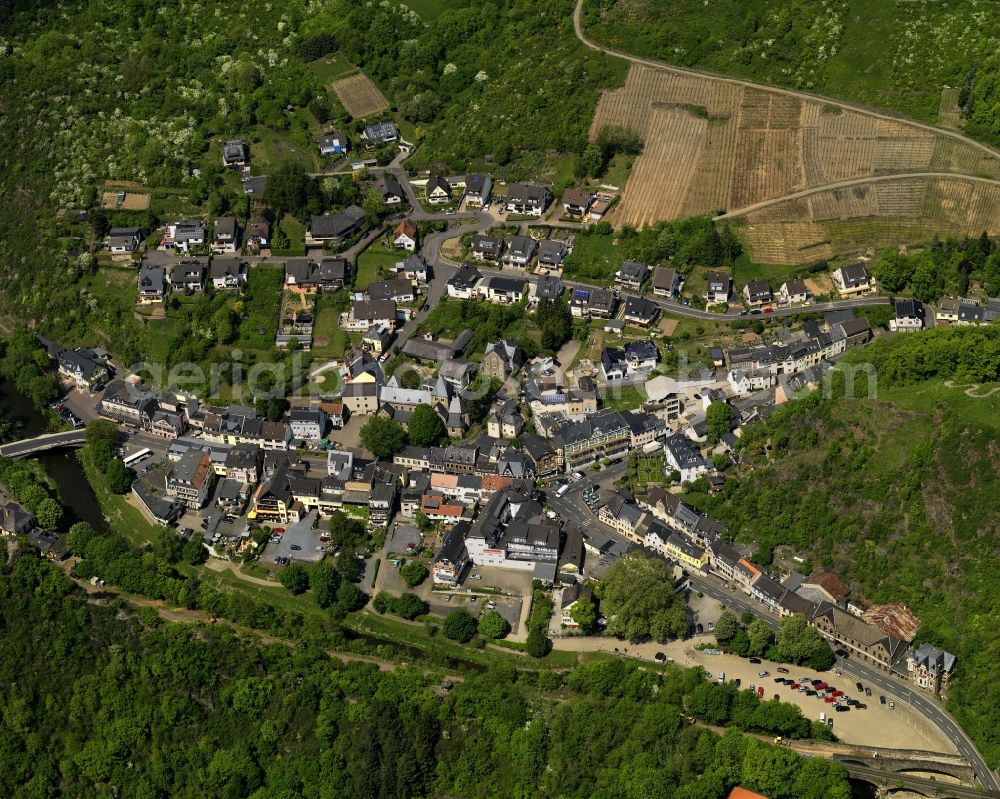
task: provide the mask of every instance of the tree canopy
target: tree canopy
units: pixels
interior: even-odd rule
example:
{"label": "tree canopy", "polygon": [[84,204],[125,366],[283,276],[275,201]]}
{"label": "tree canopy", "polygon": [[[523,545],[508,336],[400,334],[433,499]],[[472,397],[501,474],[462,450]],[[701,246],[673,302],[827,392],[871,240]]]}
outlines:
{"label": "tree canopy", "polygon": [[616,561],[608,570],[598,586],[598,591],[604,616],[608,619],[607,633],[633,641],[644,640],[662,641],[683,636],[687,632],[688,624],[684,601],[676,595],[673,589],[673,580],[665,561],[638,554],[629,554]]}
{"label": "tree canopy", "polygon": [[365,423],[360,432],[360,438],[363,445],[377,457],[388,459],[405,446],[407,442],[407,432],[398,422],[379,416],[373,416]]}

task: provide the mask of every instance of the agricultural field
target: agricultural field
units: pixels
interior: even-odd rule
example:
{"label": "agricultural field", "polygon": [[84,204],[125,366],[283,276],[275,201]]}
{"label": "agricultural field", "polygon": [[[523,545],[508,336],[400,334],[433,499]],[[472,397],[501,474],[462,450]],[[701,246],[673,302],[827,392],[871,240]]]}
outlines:
{"label": "agricultural field", "polygon": [[389,103],[375,84],[365,74],[360,73],[333,81],[330,86],[345,109],[353,118],[359,119],[367,118],[389,108]]}
{"label": "agricultural field", "polygon": [[150,193],[126,192],[123,200],[120,205],[117,200],[117,192],[113,191],[104,191],[101,195],[100,207],[106,209],[133,210],[145,210],[150,207],[151,197]]}
{"label": "agricultural field", "polygon": [[[888,218],[898,223],[878,241],[895,241],[900,229],[917,229],[924,218],[931,229],[974,235],[994,227],[989,211],[992,194],[1000,184],[1000,157],[972,142],[905,122],[746,84],[633,64],[622,88],[602,94],[589,132],[593,139],[606,126],[619,125],[635,129],[644,140],[644,152],[635,159],[621,202],[610,217],[614,224],[640,227],[656,221],[695,215],[745,211],[744,235],[754,261],[789,264],[830,257],[846,246],[857,247],[855,235],[832,237],[825,222]],[[976,176],[998,181],[975,184],[941,177],[902,177],[922,172]],[[754,206],[802,192],[844,182],[850,183],[760,208]],[[962,203],[973,200],[986,203],[983,211],[966,211]]]}

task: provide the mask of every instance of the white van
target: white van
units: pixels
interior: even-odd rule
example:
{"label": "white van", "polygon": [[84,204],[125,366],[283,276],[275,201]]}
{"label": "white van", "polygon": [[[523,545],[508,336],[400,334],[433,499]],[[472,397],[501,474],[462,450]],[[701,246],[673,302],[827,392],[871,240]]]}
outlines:
{"label": "white van", "polygon": [[825,723],[826,719],[826,715],[824,711],[819,714],[819,719],[820,723]]}
{"label": "white van", "polygon": [[570,485],[566,484],[563,484],[556,492],[556,496],[559,497],[563,496],[567,491]]}

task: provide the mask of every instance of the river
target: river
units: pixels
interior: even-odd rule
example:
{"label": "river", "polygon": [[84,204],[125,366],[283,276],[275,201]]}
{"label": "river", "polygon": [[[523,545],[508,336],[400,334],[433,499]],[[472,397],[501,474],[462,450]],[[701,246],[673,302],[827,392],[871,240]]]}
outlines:
{"label": "river", "polygon": [[[50,478],[55,482],[66,510],[64,528],[78,521],[86,521],[97,531],[106,531],[106,524],[97,499],[85,475],[75,451],[58,451],[42,455],[37,458]],[[13,418],[21,424],[19,437],[29,437],[50,431],[47,419],[37,408],[8,381],[0,379],[0,414],[6,418]]]}

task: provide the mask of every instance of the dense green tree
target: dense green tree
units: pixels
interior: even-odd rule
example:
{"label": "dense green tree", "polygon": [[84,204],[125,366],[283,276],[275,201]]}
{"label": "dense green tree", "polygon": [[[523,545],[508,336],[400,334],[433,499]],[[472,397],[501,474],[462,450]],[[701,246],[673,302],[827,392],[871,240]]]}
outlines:
{"label": "dense green tree", "polygon": [[104,473],[108,483],[108,488],[113,492],[117,494],[124,494],[130,489],[132,482],[132,476],[129,470],[119,458],[113,458],[108,463],[107,468]]}
{"label": "dense green tree", "polygon": [[63,508],[56,500],[48,496],[46,496],[32,508],[40,527],[50,530],[58,530],[63,517]]}
{"label": "dense green tree", "polygon": [[718,619],[715,623],[714,633],[718,644],[728,644],[736,635],[740,628],[740,621],[730,609],[726,608],[721,611]]}
{"label": "dense green tree", "polygon": [[510,631],[510,625],[504,617],[498,612],[494,610],[486,613],[479,619],[478,626],[478,631],[484,638],[493,639],[500,639],[505,637]]}
{"label": "dense green tree", "polygon": [[772,636],[770,629],[762,619],[755,619],[747,628],[747,633],[749,641],[749,647],[748,654],[758,657],[762,656],[771,644]]}
{"label": "dense green tree", "polygon": [[707,431],[709,438],[716,441],[732,430],[733,423],[736,418],[736,408],[724,401],[714,401],[709,406],[706,412],[706,419]]}
{"label": "dense green tree", "polygon": [[598,587],[603,615],[608,619],[607,634],[634,641],[646,639],[661,641],[682,636],[686,633],[688,624],[683,600],[673,592],[673,581],[665,562],[639,554],[630,554],[618,559],[608,570]]}
{"label": "dense green tree", "polygon": [[424,581],[428,575],[428,570],[424,563],[416,560],[412,560],[404,564],[400,569],[400,576],[407,585],[412,588],[418,585]]}
{"label": "dense green tree", "polygon": [[374,416],[365,423],[360,432],[360,439],[362,444],[377,457],[388,459],[405,446],[407,442],[407,432],[399,423],[381,416]]}
{"label": "dense green tree", "polygon": [[312,567],[309,573],[309,583],[311,591],[316,602],[321,608],[328,608],[336,601],[337,593],[341,580],[338,571],[327,563],[322,562]]}
{"label": "dense green tree", "polygon": [[185,562],[191,565],[199,565],[207,561],[208,555],[207,550],[200,536],[196,532],[187,543],[186,542],[183,548],[182,556]]}
{"label": "dense green tree", "polygon": [[412,445],[421,447],[436,446],[447,438],[447,432],[443,421],[430,405],[421,403],[416,406],[411,415],[407,425],[409,441]]}
{"label": "dense green tree", "polygon": [[347,548],[352,550],[363,542],[366,536],[366,528],[362,521],[338,509],[331,514],[329,523],[330,545],[335,548]]}
{"label": "dense green tree", "polygon": [[535,658],[542,658],[549,652],[551,644],[544,631],[541,626],[533,626],[529,631],[526,641],[526,645],[525,649],[529,655]]}
{"label": "dense green tree", "polygon": [[472,639],[476,634],[478,626],[475,618],[463,609],[456,609],[447,616],[442,627],[445,636],[452,640],[463,643]]}
{"label": "dense green tree", "polygon": [[279,574],[279,581],[284,586],[292,593],[297,595],[306,591],[309,587],[309,575],[301,565],[297,564],[291,564],[282,570]]}
{"label": "dense green tree", "polygon": [[592,634],[597,628],[598,615],[595,603],[590,599],[583,597],[575,602],[570,612],[570,616],[584,634]]}
{"label": "dense green tree", "polygon": [[389,611],[407,620],[412,620],[427,613],[429,609],[427,603],[415,594],[409,592],[405,592],[397,598],[394,598],[389,607]]}

